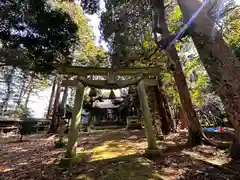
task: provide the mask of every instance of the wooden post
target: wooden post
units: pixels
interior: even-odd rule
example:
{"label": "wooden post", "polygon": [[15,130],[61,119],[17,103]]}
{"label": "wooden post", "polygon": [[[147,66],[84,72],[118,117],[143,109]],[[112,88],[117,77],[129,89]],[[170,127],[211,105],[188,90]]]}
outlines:
{"label": "wooden post", "polygon": [[68,135],[68,140],[66,157],[69,158],[74,157],[76,156],[77,142],[79,131],[79,124],[81,117],[81,112],[83,100],[84,90],[85,87],[84,86],[80,81],[77,87],[75,98],[74,105],[72,113],[72,118]]}
{"label": "wooden post", "polygon": [[150,150],[154,150],[158,149],[156,143],[156,141],[155,136],[153,131],[152,120],[149,108],[146,91],[145,89],[144,82],[142,79],[139,83],[137,88],[138,92],[139,99],[143,117],[144,125],[146,133],[146,135],[148,143],[148,149]]}

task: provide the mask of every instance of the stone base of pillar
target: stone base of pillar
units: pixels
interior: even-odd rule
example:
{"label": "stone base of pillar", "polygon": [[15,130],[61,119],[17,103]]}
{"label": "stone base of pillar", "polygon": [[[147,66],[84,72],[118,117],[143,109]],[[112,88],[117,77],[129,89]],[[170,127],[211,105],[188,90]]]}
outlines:
{"label": "stone base of pillar", "polygon": [[60,166],[58,167],[65,168],[72,167],[74,165],[81,163],[82,159],[80,156],[74,156],[76,157],[67,158],[65,157],[61,159],[58,165]]}
{"label": "stone base of pillar", "polygon": [[149,148],[145,149],[145,151],[144,156],[148,158],[152,158],[161,156],[162,153],[161,153],[160,149],[156,148],[157,149],[147,149]]}

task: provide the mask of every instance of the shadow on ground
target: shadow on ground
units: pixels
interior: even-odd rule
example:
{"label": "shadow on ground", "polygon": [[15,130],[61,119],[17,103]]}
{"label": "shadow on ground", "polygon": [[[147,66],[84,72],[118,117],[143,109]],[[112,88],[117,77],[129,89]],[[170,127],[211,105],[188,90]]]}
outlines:
{"label": "shadow on ground", "polygon": [[53,142],[57,139],[41,138],[33,138],[26,142],[20,143],[13,143],[1,144],[0,155],[0,179],[8,180],[23,180],[27,179],[44,180],[53,180],[57,179],[66,180],[154,180],[186,180],[191,179],[202,180],[206,179],[211,180],[228,180],[226,179],[240,180],[239,169],[238,162],[230,163],[228,158],[224,151],[218,150],[210,146],[200,146],[193,148],[189,148],[185,146],[186,134],[176,134],[169,136],[163,141],[157,142],[162,151],[162,155],[154,159],[148,159],[142,156],[142,154],[146,146],[146,140],[143,131],[131,131],[115,130],[113,131],[81,134],[79,138],[79,150],[82,161],[78,164],[70,168],[60,168],[55,164],[60,158],[64,156],[64,149],[53,149]]}
{"label": "shadow on ground", "polygon": [[81,134],[80,133],[78,146],[80,147],[84,147],[84,149],[89,150],[93,148],[102,144],[107,141],[115,141],[124,140],[136,143],[137,142],[145,142],[145,137],[146,137],[143,129],[141,130],[131,130],[133,131],[123,129],[121,130],[102,131],[98,132],[90,133],[85,133]]}

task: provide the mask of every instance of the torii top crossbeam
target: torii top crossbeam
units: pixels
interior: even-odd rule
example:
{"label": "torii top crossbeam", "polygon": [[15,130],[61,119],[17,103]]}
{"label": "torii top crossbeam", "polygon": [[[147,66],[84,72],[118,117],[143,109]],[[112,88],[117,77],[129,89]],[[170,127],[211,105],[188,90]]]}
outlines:
{"label": "torii top crossbeam", "polygon": [[[160,68],[158,67],[151,67],[129,68],[107,68],[89,67],[67,66],[62,66],[58,68],[58,73],[63,75],[74,76],[79,76],[74,80],[63,80],[62,82],[62,86],[69,87],[73,87],[77,86],[78,82],[80,82],[85,85],[83,86],[88,86],[97,88],[102,89],[119,89],[138,84],[140,80],[143,80],[145,85],[148,86],[154,86],[158,85],[158,81],[160,73]],[[89,80],[85,77],[89,75],[106,76],[107,76],[106,80]],[[118,81],[117,76],[135,76],[130,80],[119,80]],[[149,79],[149,75],[155,77],[155,79]]]}
{"label": "torii top crossbeam", "polygon": [[81,76],[90,75],[98,75],[103,76],[113,72],[117,74],[115,75],[126,76],[133,76],[141,74],[144,75],[154,76],[158,76],[160,71],[160,67],[147,67],[129,68],[106,68],[92,67],[66,66],[62,66],[58,68],[58,72],[59,74],[68,75],[77,75]]}

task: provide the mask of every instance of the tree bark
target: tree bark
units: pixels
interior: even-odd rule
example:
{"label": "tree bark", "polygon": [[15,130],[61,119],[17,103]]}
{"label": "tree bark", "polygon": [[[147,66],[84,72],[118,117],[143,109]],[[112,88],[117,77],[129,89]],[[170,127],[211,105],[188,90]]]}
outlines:
{"label": "tree bark", "polygon": [[160,89],[156,86],[155,88],[154,86],[154,91],[156,99],[156,103],[158,112],[161,119],[162,128],[161,126],[161,128],[164,135],[166,135],[170,133],[171,131],[171,126],[170,121],[172,121],[168,119],[168,117],[165,107],[163,99],[163,95]]}
{"label": "tree bark", "polygon": [[57,80],[57,77],[55,77],[53,83],[52,87],[51,94],[49,102],[48,109],[47,113],[46,118],[49,118],[51,114],[52,110],[52,107],[54,99],[55,94],[56,90],[55,92],[56,88]]}
{"label": "tree bark", "polygon": [[142,79],[139,83],[137,88],[140,102],[140,104],[142,112],[144,124],[144,128],[145,128],[148,145],[148,150],[154,150],[158,149],[156,143],[156,141],[155,136],[153,131],[152,120],[149,108],[147,96],[143,80]]}
{"label": "tree bark", "polygon": [[74,157],[76,156],[77,142],[79,131],[79,124],[81,117],[81,112],[84,96],[84,85],[81,83],[79,83],[78,87],[77,87],[74,104],[73,110],[71,123],[68,135],[68,140],[66,156],[67,157],[69,158]]}
{"label": "tree bark", "polygon": [[31,96],[31,94],[33,90],[32,86],[31,86],[27,93],[27,95],[24,106],[26,108],[28,108],[28,104]]}
{"label": "tree bark", "polygon": [[55,99],[54,104],[52,116],[52,120],[49,132],[54,133],[56,133],[58,131],[59,125],[59,111],[58,113],[59,107],[59,101],[61,90],[61,86],[58,78],[57,82],[57,86]]}
{"label": "tree bark", "polygon": [[[193,146],[197,145],[201,143],[202,135],[202,131],[200,123],[198,119],[195,111],[193,107],[192,102],[187,84],[181,65],[180,60],[175,47],[171,47],[165,51],[167,51],[167,53],[168,57],[171,62],[170,65],[174,68],[170,67],[172,71],[178,91],[180,98],[181,104],[184,110],[186,116],[188,120],[188,133],[189,131],[188,140],[188,144],[192,146]],[[154,11],[158,18],[158,24],[162,31],[162,38],[166,38],[170,36],[167,24],[165,18],[165,9],[163,0],[152,0],[152,3]]]}
{"label": "tree bark", "polygon": [[166,112],[167,118],[168,116],[168,121],[171,131],[174,132],[176,131],[176,123],[172,117],[170,110],[169,104],[168,103],[166,94],[162,88],[163,87],[158,87],[158,89],[160,92],[161,96],[164,106],[164,108]]}
{"label": "tree bark", "polygon": [[155,91],[155,87],[147,87],[148,100],[150,109],[151,116],[152,114],[153,123],[152,123],[155,130],[155,134],[157,139],[163,135],[161,134],[165,134],[165,132],[163,128],[162,130],[163,125],[162,127],[162,118],[160,114],[159,113],[157,105],[157,100],[156,95],[154,89]]}
{"label": "tree bark", "polygon": [[67,100],[68,94],[68,87],[65,87],[62,98],[60,106],[60,110],[63,112],[60,112],[64,115],[63,116],[66,114],[65,109],[67,108],[65,108]]}
{"label": "tree bark", "polygon": [[26,90],[27,96],[25,100],[24,107],[27,108],[30,98],[31,94],[33,90],[33,84],[34,74],[31,74],[28,86]]}
{"label": "tree bark", "polygon": [[17,107],[21,104],[24,92],[26,84],[26,78],[24,74],[24,78],[22,86],[20,92],[19,97],[17,103]]}
{"label": "tree bark", "polygon": [[[216,86],[216,90],[224,105],[229,120],[231,120],[237,135],[240,139],[240,127],[239,123],[240,119],[240,62],[234,54],[231,49],[226,43],[223,39],[220,34],[217,30],[213,28],[213,20],[207,14],[207,7],[202,9],[202,10],[197,17],[192,23],[189,29],[190,34],[192,38],[200,56],[200,59],[207,71],[212,83]],[[182,11],[185,21],[188,21],[190,17],[195,11],[201,7],[202,3],[198,0],[186,0],[182,1],[178,0],[178,3]],[[212,33],[214,30],[214,37]]]}
{"label": "tree bark", "polygon": [[3,104],[4,104],[4,105],[3,109],[6,113],[8,109],[8,104],[11,97],[12,91],[13,76],[15,72],[15,68],[13,67],[10,72],[7,76],[6,78],[7,92],[6,97]]}

